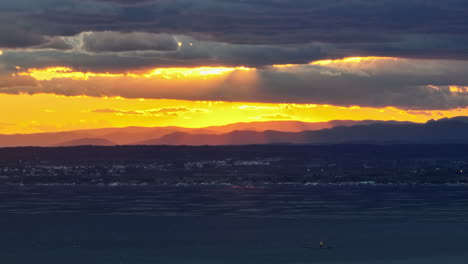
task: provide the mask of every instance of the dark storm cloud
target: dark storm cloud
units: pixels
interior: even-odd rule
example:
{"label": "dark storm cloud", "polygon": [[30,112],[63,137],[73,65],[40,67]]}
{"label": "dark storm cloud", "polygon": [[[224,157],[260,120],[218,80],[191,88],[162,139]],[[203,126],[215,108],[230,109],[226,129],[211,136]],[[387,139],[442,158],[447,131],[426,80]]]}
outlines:
{"label": "dark storm cloud", "polygon": [[73,48],[73,46],[71,43],[67,43],[63,38],[59,37],[54,37],[50,38],[46,38],[42,44],[35,46],[34,46],[30,48],[37,49],[46,49],[65,50],[69,50]]}
{"label": "dark storm cloud", "polygon": [[148,32],[192,35],[215,41],[242,44],[298,44],[316,41],[331,43],[349,43],[364,42],[371,43],[390,42],[405,34],[422,34],[437,35],[444,39],[465,34],[468,30],[468,6],[466,1],[454,0],[383,0],[379,1],[363,0],[358,1],[342,0],[303,0],[271,1],[261,0],[239,1],[219,0],[129,1],[84,1],[64,0],[60,1],[44,0],[21,0],[10,3],[0,3],[0,9],[11,15],[14,11],[16,17],[7,24],[11,25],[15,21],[23,21],[21,27],[37,34],[48,35],[74,35],[84,31],[144,31]]}
{"label": "dark storm cloud", "polygon": [[468,78],[464,76],[464,70],[468,65],[464,63],[432,63],[428,66],[419,65],[426,62],[418,62],[406,62],[394,64],[390,68],[383,65],[383,69],[377,71],[356,69],[352,71],[340,69],[330,69],[318,66],[299,66],[295,69],[291,69],[284,71],[266,71],[260,72],[263,87],[267,87],[264,94],[260,95],[261,101],[272,101],[285,100],[286,102],[327,104],[347,106],[354,105],[376,107],[394,106],[406,109],[448,109],[468,106],[468,93],[454,93],[449,90],[449,85],[459,85],[463,86],[468,84]]}
{"label": "dark storm cloud", "polygon": [[[120,44],[115,48],[131,48],[142,49],[146,43],[152,48],[167,48],[178,43],[173,40],[181,41],[182,45],[177,50],[157,51],[152,50],[148,51],[132,51],[113,53],[106,52],[90,53],[91,50],[97,51],[96,44],[89,45],[85,36],[81,42],[79,36],[77,40],[71,39],[67,41],[78,43],[73,52],[68,52],[45,50],[25,51],[6,51],[0,58],[0,62],[12,67],[19,66],[23,68],[41,68],[55,66],[69,67],[83,71],[106,72],[133,71],[143,69],[162,67],[183,67],[206,66],[237,66],[262,67],[273,64],[292,63],[296,64],[307,63],[312,60],[322,59],[326,54],[326,50],[320,45],[307,45],[300,47],[284,47],[280,46],[236,45],[222,43],[197,41],[190,37],[180,36],[172,37],[159,42],[147,42],[146,39],[140,40],[124,39],[129,42],[123,46],[123,41],[115,42]],[[99,40],[100,48],[109,50],[114,44],[105,45],[104,43],[113,42],[108,39],[104,41]],[[149,39],[160,39],[159,35],[150,35]],[[80,47],[88,51],[89,52],[81,52]]]}
{"label": "dark storm cloud", "polygon": [[[12,26],[0,25],[0,47],[5,48],[21,48],[44,44],[47,40],[43,36],[33,32],[29,32],[25,30]],[[1,24],[2,19],[0,19]]]}
{"label": "dark storm cloud", "polygon": [[[110,2],[122,4],[127,5],[133,5],[137,4],[153,2],[157,2],[159,0],[84,0],[87,1],[104,2]],[[83,1],[81,0],[75,0],[78,1]]]}
{"label": "dark storm cloud", "polygon": [[123,33],[117,32],[95,32],[83,35],[83,46],[85,50],[93,52],[104,52],[109,51],[113,52],[142,50],[150,50],[169,51],[178,49],[178,44],[172,35],[164,34],[155,34],[140,32]]}
{"label": "dark storm cloud", "polygon": [[[33,48],[42,47],[49,37],[60,36],[73,36],[85,32],[99,32],[108,31],[140,34],[149,33],[191,36],[207,42],[237,44],[241,50],[245,44],[250,51],[252,45],[263,46],[275,46],[287,48],[299,48],[316,43],[327,46],[328,52],[321,54],[323,58],[332,58],[361,55],[366,56],[372,55],[402,57],[433,58],[468,58],[468,36],[468,2],[459,0],[383,0],[379,1],[363,0],[251,0],[247,1],[223,0],[126,1],[122,0],[19,0],[17,1],[1,1],[0,6],[0,35],[9,37],[0,37],[0,48]],[[128,49],[160,49],[145,43],[129,43],[121,39],[121,43],[106,41],[96,44],[96,51],[120,51]],[[240,60],[239,64],[268,65],[272,59],[266,55],[253,62]],[[316,58],[315,54],[310,58],[308,53],[304,53],[302,61],[309,61]],[[52,45],[51,48],[66,49],[66,45]],[[174,47],[174,43],[169,43],[169,49]],[[275,63],[279,63],[280,58],[274,58]]]}

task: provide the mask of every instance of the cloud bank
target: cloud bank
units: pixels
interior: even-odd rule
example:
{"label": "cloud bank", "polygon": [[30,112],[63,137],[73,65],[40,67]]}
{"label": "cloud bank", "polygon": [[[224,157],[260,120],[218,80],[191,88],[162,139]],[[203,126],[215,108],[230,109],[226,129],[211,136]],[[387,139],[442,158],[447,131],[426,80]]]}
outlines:
{"label": "cloud bank", "polygon": [[[457,0],[361,0],[357,1],[341,0],[252,0],[248,1],[226,0],[140,0],[136,1],[114,0],[19,0],[0,2],[0,34],[7,37],[0,37],[0,93],[51,93],[65,95],[115,96],[130,98],[162,98],[192,100],[213,100],[255,102],[329,104],[345,106],[355,105],[377,107],[393,106],[406,109],[449,109],[468,106],[468,34],[468,2]],[[251,71],[234,70],[216,77],[206,79],[174,78],[170,76],[142,76],[156,69],[180,67],[208,67],[239,67],[256,68]],[[24,73],[50,67],[61,67],[90,77],[86,79],[65,77],[40,80]],[[375,59],[359,62],[336,62],[325,64],[309,64],[314,61],[356,57],[373,56],[399,59]],[[294,64],[286,67],[274,67],[287,64]]]}
{"label": "cloud bank", "polygon": [[36,73],[24,72],[15,77],[10,77],[10,82],[0,86],[0,93],[51,93],[65,95],[116,96],[131,98],[175,99],[202,101],[208,100],[225,101],[283,103],[316,104],[326,104],[348,106],[356,105],[374,107],[394,106],[405,109],[448,109],[468,106],[468,76],[465,71],[468,67],[468,61],[399,59],[395,58],[369,58],[358,61],[328,61],[304,65],[273,66],[261,69],[209,68],[195,69],[168,69],[156,70],[149,73],[112,75],[71,72],[61,69],[53,70],[55,75],[44,78]]}

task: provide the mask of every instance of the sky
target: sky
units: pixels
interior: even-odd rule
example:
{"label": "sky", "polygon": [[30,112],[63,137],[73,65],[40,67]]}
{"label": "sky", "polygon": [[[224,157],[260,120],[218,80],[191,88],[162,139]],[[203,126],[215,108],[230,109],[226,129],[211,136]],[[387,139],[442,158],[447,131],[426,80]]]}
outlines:
{"label": "sky", "polygon": [[146,126],[169,126],[200,127],[241,122],[288,120],[315,122],[340,119],[357,120],[367,119],[424,122],[428,120],[468,114],[468,2],[463,0],[198,0],[17,0],[0,2],[0,134],[48,132],[109,127]]}

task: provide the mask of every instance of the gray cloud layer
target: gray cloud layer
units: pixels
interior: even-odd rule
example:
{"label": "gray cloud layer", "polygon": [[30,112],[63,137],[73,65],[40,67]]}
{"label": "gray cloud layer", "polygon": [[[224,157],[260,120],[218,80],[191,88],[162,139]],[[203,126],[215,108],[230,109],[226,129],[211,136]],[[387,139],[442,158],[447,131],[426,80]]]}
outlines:
{"label": "gray cloud layer", "polygon": [[[383,0],[379,1],[363,0],[358,1],[340,0],[283,0],[279,1],[261,0],[240,1],[228,0],[211,0],[135,1],[113,0],[88,1],[66,0],[20,0],[16,1],[1,1],[0,6],[0,32],[12,36],[8,38],[1,38],[0,47],[15,47],[36,46],[45,42],[44,36],[72,36],[83,32],[96,31],[145,32],[190,35],[200,39],[235,44],[276,45],[314,43],[327,43],[338,47],[340,51],[346,55],[379,53],[391,56],[412,56],[423,57],[427,56],[445,58],[460,56],[467,57],[468,7],[468,2],[460,0]],[[437,45],[430,42],[437,39]]]}
{"label": "gray cloud layer", "polygon": [[133,32],[129,33],[111,32],[108,31],[104,32],[93,32],[83,35],[83,46],[85,50],[92,52],[104,52],[108,51],[112,52],[129,51],[133,51],[137,50],[142,51],[149,50],[170,51],[177,50],[178,44],[172,35],[165,34],[154,34],[142,32]]}
{"label": "gray cloud layer", "polygon": [[[112,72],[161,67],[225,66],[239,66],[262,67],[274,64],[292,63],[297,64],[306,63],[326,57],[327,48],[319,44],[310,44],[293,47],[289,47],[265,45],[238,45],[214,42],[198,41],[188,36],[171,36],[163,34],[131,33],[102,32],[98,33],[83,34],[57,41],[75,43],[70,51],[48,50],[33,49],[25,51],[8,50],[0,58],[0,62],[12,67],[19,66],[23,68],[40,68],[59,65],[87,71]],[[182,46],[178,47],[177,41],[183,42]],[[135,38],[131,36],[141,36],[141,38]]]}
{"label": "gray cloud layer", "polygon": [[[468,106],[468,76],[466,72],[468,62],[463,61],[397,59],[387,59],[348,65],[304,65],[281,68],[270,67],[251,72],[235,71],[224,80],[215,82],[202,80],[195,81],[180,79],[167,80],[125,77],[111,78],[91,78],[87,80],[55,79],[48,81],[36,81],[31,86],[31,78],[23,76],[19,79],[11,78],[9,84],[0,86],[0,93],[53,93],[67,95],[120,96],[128,98],[157,98],[195,100],[210,100],[285,103],[308,103],[342,105],[346,106],[355,105],[377,107],[393,106],[405,109],[448,109]],[[455,91],[449,88],[453,85],[461,87]]]}
{"label": "gray cloud layer", "polygon": [[[70,95],[80,94],[173,99],[311,103],[323,103],[340,105],[395,106],[410,109],[443,109],[468,106],[468,95],[464,92],[450,92],[449,85],[468,86],[468,2],[463,0],[279,0],[199,0],[195,1],[183,0],[86,0],[17,0],[0,2],[0,49],[5,50],[0,57],[0,92],[11,93],[25,92],[32,93],[47,92]],[[237,83],[236,78],[228,79],[214,89],[209,91],[190,83],[176,83],[158,87],[140,80],[125,80],[121,83],[103,80],[93,81],[56,80],[38,82],[27,77],[10,77],[20,69],[66,66],[79,71],[108,72],[126,72],[158,67],[241,66],[258,67],[257,75],[259,82],[254,86]],[[427,60],[405,60],[361,69],[320,67],[316,65],[306,65],[285,69],[272,69],[271,64],[304,64],[315,60],[347,57],[350,56],[383,56],[413,58]]]}

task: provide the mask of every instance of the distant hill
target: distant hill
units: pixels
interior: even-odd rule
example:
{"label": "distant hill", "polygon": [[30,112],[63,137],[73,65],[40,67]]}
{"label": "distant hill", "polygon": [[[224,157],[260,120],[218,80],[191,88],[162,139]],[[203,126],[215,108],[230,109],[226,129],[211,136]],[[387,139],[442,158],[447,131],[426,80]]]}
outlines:
{"label": "distant hill", "polygon": [[[275,121],[242,123],[238,123],[221,126],[214,126],[202,128],[166,127],[140,127],[108,128],[70,131],[51,133],[21,134],[11,135],[0,135],[0,147],[33,146],[54,146],[61,145],[65,142],[72,142],[84,139],[104,139],[116,145],[143,144],[152,143],[165,136],[170,135],[170,141],[175,143],[175,138],[182,137],[180,133],[210,135],[226,134],[235,131],[247,131],[260,132],[272,130],[286,132],[297,132],[314,130],[318,130],[340,126],[366,125],[379,123],[392,124],[401,122],[366,120],[362,121],[336,120],[335,121],[310,123],[297,121]],[[240,133],[233,133],[233,137],[238,137],[236,144],[240,144],[244,141],[241,140],[242,136],[234,136]],[[262,142],[260,139],[254,142]]]}
{"label": "distant hill", "polygon": [[309,130],[319,130],[327,128],[331,128],[337,126],[350,126],[360,124],[383,122],[379,121],[366,120],[362,121],[342,120],[333,120],[335,121],[323,122],[311,122],[289,121],[279,121],[257,122],[243,122],[237,123],[221,126],[214,126],[206,127],[207,130],[214,131],[224,133],[235,131],[264,131],[269,130],[291,132],[297,132]]}
{"label": "distant hill", "polygon": [[81,139],[73,140],[65,142],[55,145],[56,146],[87,146],[85,145],[92,146],[112,146],[117,145],[113,142],[105,139],[97,138],[83,138]]}
{"label": "distant hill", "polygon": [[291,139],[291,135],[299,134],[301,132],[291,132],[269,131],[258,132],[256,131],[234,131],[224,134],[213,135],[203,134],[192,134],[180,132],[170,134],[157,139],[149,140],[135,143],[135,145],[236,145],[259,144],[278,143],[283,139],[288,143]]}
{"label": "distant hill", "polygon": [[266,131],[261,132],[253,131],[235,131],[223,134],[214,135],[200,134],[192,134],[180,132],[167,135],[156,139],[136,143],[138,144],[149,145],[235,145],[258,144],[276,144],[280,143],[299,144],[325,144],[348,143],[468,143],[468,117],[458,117],[450,119],[442,119],[437,121],[431,120],[424,124],[408,123],[376,123],[364,125],[344,126],[340,126],[321,130],[296,132]]}
{"label": "distant hill", "polygon": [[[0,135],[0,147],[31,146],[54,146],[59,145],[65,142],[77,140],[85,138],[100,138],[108,140],[117,145],[126,145],[138,141],[156,137],[160,137],[170,133],[190,131],[194,130],[190,128],[174,127],[126,127],[124,128],[108,128],[70,131],[50,133],[20,134],[8,135]],[[215,133],[204,129],[198,129],[198,133]]]}

